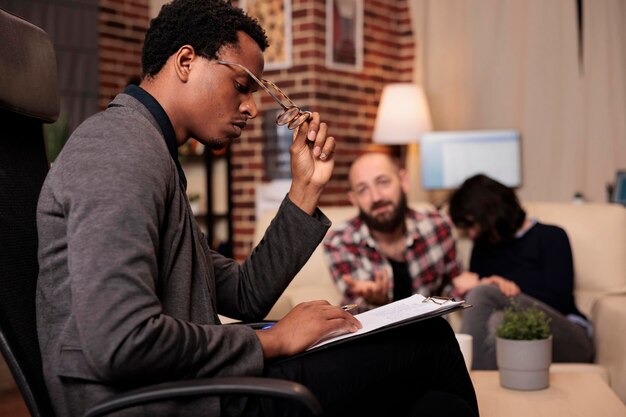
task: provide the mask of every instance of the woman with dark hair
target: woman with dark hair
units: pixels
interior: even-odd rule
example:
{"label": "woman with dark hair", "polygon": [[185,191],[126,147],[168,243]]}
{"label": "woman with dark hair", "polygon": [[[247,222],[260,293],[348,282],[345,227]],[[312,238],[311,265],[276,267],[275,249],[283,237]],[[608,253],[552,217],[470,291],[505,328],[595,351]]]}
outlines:
{"label": "woman with dark hair", "polygon": [[473,335],[473,369],[496,369],[495,346],[495,330],[502,317],[502,310],[510,305],[512,297],[517,297],[522,306],[536,305],[552,319],[550,325],[553,337],[553,362],[590,362],[593,358],[592,328],[586,318],[576,307],[573,294],[574,280],[572,252],[566,232],[557,226],[543,224],[526,214],[513,190],[484,175],[480,174],[466,180],[451,196],[449,207],[450,216],[456,227],[474,241],[469,268],[470,272],[464,273],[454,280],[455,287],[473,307],[465,311],[461,332]]}

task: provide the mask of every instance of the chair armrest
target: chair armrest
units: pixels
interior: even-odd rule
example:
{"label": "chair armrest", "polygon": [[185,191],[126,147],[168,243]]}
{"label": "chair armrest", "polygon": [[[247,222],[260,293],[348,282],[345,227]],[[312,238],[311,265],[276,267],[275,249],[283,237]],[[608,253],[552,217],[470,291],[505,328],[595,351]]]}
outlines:
{"label": "chair armrest", "polygon": [[309,389],[298,383],[291,381],[258,377],[219,377],[217,378],[188,380],[164,383],[134,390],[110,397],[87,411],[84,417],[93,417],[102,416],[119,410],[138,405],[186,397],[211,396],[224,394],[247,395],[257,395],[289,399],[297,401],[304,406],[315,416],[321,415],[322,409],[317,399]]}

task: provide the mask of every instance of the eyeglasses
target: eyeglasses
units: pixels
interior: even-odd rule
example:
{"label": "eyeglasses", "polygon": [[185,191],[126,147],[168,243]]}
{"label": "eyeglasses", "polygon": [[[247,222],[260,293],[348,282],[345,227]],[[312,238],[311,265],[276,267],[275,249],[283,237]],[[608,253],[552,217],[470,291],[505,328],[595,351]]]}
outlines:
{"label": "eyeglasses", "polygon": [[230,66],[235,66],[242,69],[262,88],[280,105],[283,109],[276,119],[276,123],[281,126],[283,125],[287,125],[289,129],[295,129],[306,121],[311,116],[311,112],[302,110],[284,93],[271,81],[258,79],[255,75],[244,66],[240,64],[231,62],[218,60],[217,63]]}
{"label": "eyeglasses", "polygon": [[439,305],[442,305],[449,301],[453,301],[455,300],[451,297],[430,296],[425,298],[422,301],[422,303],[432,302]]}

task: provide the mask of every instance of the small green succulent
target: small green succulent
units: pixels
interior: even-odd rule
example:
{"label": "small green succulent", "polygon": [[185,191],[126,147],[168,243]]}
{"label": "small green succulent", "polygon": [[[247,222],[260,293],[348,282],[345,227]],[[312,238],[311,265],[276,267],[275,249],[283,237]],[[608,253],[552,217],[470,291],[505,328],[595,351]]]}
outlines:
{"label": "small green succulent", "polygon": [[504,339],[521,340],[530,340],[545,339],[550,336],[550,327],[549,329],[550,318],[541,310],[535,305],[528,308],[522,308],[517,299],[511,299],[511,306],[505,309],[503,319],[496,331],[497,336]]}

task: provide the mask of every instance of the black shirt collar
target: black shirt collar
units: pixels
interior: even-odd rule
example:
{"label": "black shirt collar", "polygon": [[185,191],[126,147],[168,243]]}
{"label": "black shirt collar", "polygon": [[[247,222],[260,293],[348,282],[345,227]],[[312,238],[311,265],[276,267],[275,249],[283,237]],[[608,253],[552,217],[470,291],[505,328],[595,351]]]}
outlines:
{"label": "black shirt collar", "polygon": [[178,145],[176,139],[175,132],[171,122],[166,112],[154,97],[137,85],[130,85],[125,89],[124,93],[133,97],[143,104],[150,112],[157,122],[164,137],[166,145],[175,164],[184,187],[186,190],[187,184],[187,180],[179,160],[178,157]]}

